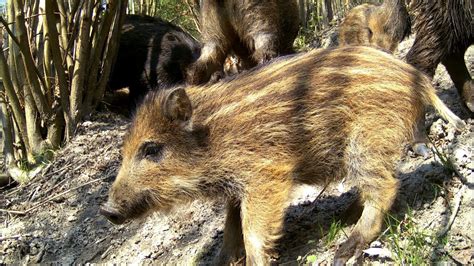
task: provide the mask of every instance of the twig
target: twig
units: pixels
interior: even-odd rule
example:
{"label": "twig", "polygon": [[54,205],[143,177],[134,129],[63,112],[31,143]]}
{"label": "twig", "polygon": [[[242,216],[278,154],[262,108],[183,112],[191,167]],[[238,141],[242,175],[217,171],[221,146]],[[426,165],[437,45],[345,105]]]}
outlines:
{"label": "twig", "polygon": [[32,235],[30,234],[26,234],[22,235],[16,235],[5,237],[0,237],[0,242],[5,240],[12,239],[22,238],[23,237],[28,237]]}
{"label": "twig", "polygon": [[63,178],[63,180],[62,180],[57,183],[52,187],[45,191],[43,194],[47,195],[52,191],[58,187],[66,181],[68,180],[67,178]]}
{"label": "twig", "polygon": [[4,212],[6,213],[19,215],[23,215],[26,213],[23,211],[10,210],[6,209],[0,209],[0,212]]}
{"label": "twig", "polygon": [[24,211],[8,210],[4,209],[0,209],[0,212],[5,212],[13,214],[21,215],[25,215],[32,211],[49,202],[66,194],[83,187],[90,184],[106,179],[106,177],[102,177],[102,178],[95,179],[86,183],[83,184],[67,190],[63,192],[49,198],[35,205]]}
{"label": "twig", "polygon": [[456,193],[454,201],[454,205],[453,212],[452,212],[447,224],[446,225],[443,230],[442,230],[438,233],[438,237],[442,237],[446,235],[446,234],[450,229],[459,211],[460,206],[464,191],[465,191],[466,186],[464,185],[462,185],[461,189]]}
{"label": "twig", "polygon": [[[66,181],[68,180],[67,178],[63,178],[63,180],[62,180],[57,183],[52,187],[45,191],[43,194],[48,194],[52,191],[58,187]],[[87,161],[84,161],[71,171],[72,173],[83,166],[84,165],[85,165]],[[55,173],[58,173],[59,175],[63,175],[68,169],[72,164],[69,164],[67,168],[63,168],[59,174],[57,170]]]}
{"label": "twig", "polygon": [[448,157],[440,151],[438,149],[432,140],[428,137],[429,142],[430,142],[432,147],[432,151],[434,155],[435,160],[438,159],[445,168],[452,171],[460,180],[464,185],[468,182],[466,178],[461,174],[458,168],[454,163],[451,158]]}
{"label": "twig", "polygon": [[47,199],[26,210],[25,213],[28,213],[49,202],[66,194],[73,191],[95,182],[105,179],[105,177],[103,177],[101,178],[95,179],[86,183],[83,184],[67,190],[63,192],[51,197]]}
{"label": "twig", "polygon": [[[53,165],[53,163],[47,163],[49,164],[45,167],[44,168],[41,173],[41,175],[43,178],[45,174],[50,170]],[[36,178],[38,176],[34,176],[32,180]]]}
{"label": "twig", "polygon": [[[39,14],[30,15],[32,16],[25,17],[25,20],[27,20],[37,17],[46,15],[43,13],[37,13]],[[5,23],[2,23],[5,25],[6,22],[6,25],[12,25],[16,23],[15,21],[10,21],[12,22],[5,21]],[[0,29],[2,29],[6,26],[0,26]]]}
{"label": "twig", "polygon": [[[201,33],[201,27],[200,20],[198,15],[195,11],[195,6],[193,4],[189,3],[189,0],[187,0],[185,1],[190,13],[191,13],[193,22],[194,23],[196,28],[199,33]],[[199,8],[201,8],[200,6]]]}
{"label": "twig", "polygon": [[1,15],[0,18],[0,22],[4,27],[8,34],[11,38],[19,47],[21,46],[19,41],[16,37],[14,33],[10,30],[8,23]]}
{"label": "twig", "polygon": [[109,254],[109,253],[112,248],[112,246],[110,246],[102,253],[101,258],[101,259],[105,259]]}
{"label": "twig", "polygon": [[325,191],[329,185],[329,184],[328,182],[316,197],[314,201],[312,202],[315,202],[318,198],[319,200],[319,198]]}
{"label": "twig", "polygon": [[309,213],[313,212],[316,206],[314,203],[316,202],[325,191],[329,185],[329,183],[327,183],[324,187],[318,194],[314,200],[313,202],[312,200],[312,205],[310,210],[306,210],[304,213],[304,214],[300,215],[296,220],[297,222],[301,220],[304,215],[305,214]]}
{"label": "twig", "polygon": [[50,173],[45,173],[43,176],[43,178],[45,178],[53,175],[63,171],[64,170],[68,169],[71,165],[72,167],[72,163],[68,163],[70,164],[67,164],[59,169]]}
{"label": "twig", "polygon": [[31,201],[35,196],[39,190],[40,186],[39,184],[33,191],[28,198],[28,201]]}
{"label": "twig", "polygon": [[6,192],[5,196],[4,194],[5,198],[8,198],[14,194],[16,194],[18,191],[19,190],[23,188],[20,186],[18,186],[14,188],[9,190],[7,194]]}

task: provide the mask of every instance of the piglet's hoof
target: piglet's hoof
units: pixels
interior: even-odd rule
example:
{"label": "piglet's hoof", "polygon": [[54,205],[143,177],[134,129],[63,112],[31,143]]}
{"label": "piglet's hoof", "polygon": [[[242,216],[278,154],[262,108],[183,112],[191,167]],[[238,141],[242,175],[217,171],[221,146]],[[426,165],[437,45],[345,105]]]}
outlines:
{"label": "piglet's hoof", "polygon": [[430,151],[426,144],[424,143],[414,143],[412,146],[412,148],[413,152],[417,155],[422,156],[426,159],[430,157]]}
{"label": "piglet's hoof", "polygon": [[357,259],[358,258],[362,255],[362,251],[365,245],[365,242],[362,237],[358,234],[352,234],[349,238],[348,240],[341,244],[336,252],[336,254],[334,260],[334,265],[338,266],[343,265],[345,265],[350,258],[353,257]]}
{"label": "piglet's hoof", "polygon": [[238,250],[231,251],[222,249],[217,257],[213,260],[213,265],[242,265],[245,260],[245,256],[242,255],[242,251],[236,251]]}

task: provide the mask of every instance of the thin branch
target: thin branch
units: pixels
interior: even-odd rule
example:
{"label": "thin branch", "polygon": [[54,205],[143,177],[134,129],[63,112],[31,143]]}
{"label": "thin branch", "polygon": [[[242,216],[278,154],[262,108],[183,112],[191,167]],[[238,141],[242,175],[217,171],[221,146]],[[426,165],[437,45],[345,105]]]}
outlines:
{"label": "thin branch", "polygon": [[447,224],[446,225],[438,234],[438,238],[441,237],[445,236],[448,231],[450,230],[459,211],[463,195],[466,188],[465,184],[464,186],[463,184],[461,188],[456,194],[454,200],[454,207]]}
{"label": "thin branch", "polygon": [[3,212],[11,214],[21,215],[25,215],[27,213],[23,211],[10,210],[6,209],[0,209],[0,212]]}
{"label": "thin branch", "polygon": [[[17,45],[19,47],[21,46],[19,41],[14,34],[10,29],[8,26],[9,25],[5,19],[4,20],[3,16],[0,16],[0,21],[3,25],[3,27],[7,32],[10,37]],[[10,23],[13,24],[15,23]]]}
{"label": "thin branch", "polygon": [[[189,1],[191,0],[185,0],[186,3],[189,10],[192,15],[192,18],[198,32],[201,33],[201,28],[199,16],[199,9],[200,11],[199,1],[193,0],[194,3],[190,3]],[[198,12],[196,12],[196,5],[198,6],[197,8]]]}
{"label": "thin branch", "polygon": [[23,235],[17,235],[6,237],[0,237],[0,242],[11,239],[16,239],[20,238],[29,237],[32,235],[30,234],[25,234]]}

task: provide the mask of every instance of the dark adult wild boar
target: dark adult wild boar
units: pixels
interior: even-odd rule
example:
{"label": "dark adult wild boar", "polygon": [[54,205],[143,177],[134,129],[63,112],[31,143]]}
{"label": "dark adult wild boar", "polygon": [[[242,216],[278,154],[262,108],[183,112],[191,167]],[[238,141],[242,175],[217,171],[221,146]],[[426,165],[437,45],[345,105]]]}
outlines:
{"label": "dark adult wild boar", "polygon": [[414,24],[416,35],[414,44],[406,56],[408,62],[433,78],[437,65],[441,62],[446,68],[465,106],[472,112],[474,112],[474,83],[464,61],[464,56],[465,52],[470,45],[474,44],[474,22],[473,18],[474,4],[472,0],[414,0],[411,5],[415,15]]}
{"label": "dark adult wild boar", "polygon": [[200,45],[194,38],[177,26],[158,18],[154,18],[146,16],[132,15],[128,15],[125,20],[122,31],[117,59],[110,80],[110,87],[114,90],[129,87],[132,104],[139,98],[145,95],[149,90],[158,86],[178,84],[184,82],[184,75],[186,67],[193,62],[199,57]]}
{"label": "dark adult wild boar", "polygon": [[371,4],[363,4],[351,9],[342,22],[339,29],[339,42],[340,46],[351,45],[364,45],[377,47],[393,53],[403,39],[410,34],[411,24],[409,15],[406,8],[404,0],[385,0],[383,4],[378,6]]}
{"label": "dark adult wild boar", "polygon": [[150,211],[166,211],[177,205],[199,198],[224,197],[228,202],[223,246],[217,261],[220,265],[234,261],[244,247],[248,264],[265,265],[274,255],[275,243],[281,235],[284,214],[290,192],[295,184],[325,184],[345,177],[359,188],[364,210],[348,240],[341,245],[335,256],[337,263],[343,263],[354,255],[358,256],[363,248],[380,233],[384,214],[389,210],[397,193],[398,181],[394,175],[396,164],[402,155],[405,143],[411,141],[415,122],[424,116],[424,105],[433,105],[445,118],[459,127],[465,125],[438,98],[428,78],[412,67],[383,52],[367,47],[344,47],[331,50],[319,50],[276,61],[266,66],[242,74],[230,82],[223,82],[205,87],[193,87],[164,90],[149,94],[137,112],[123,147],[123,161],[106,203],[101,211],[111,222],[118,223],[141,216]]}
{"label": "dark adult wild boar", "polygon": [[296,1],[280,0],[259,1],[255,0],[244,1],[234,0],[223,1],[213,0],[203,0],[200,6],[201,11],[202,39],[204,44],[201,55],[197,61],[190,67],[187,73],[187,81],[191,84],[198,84],[207,82],[214,74],[222,72],[224,61],[231,50],[249,67],[269,60],[280,55],[291,53],[293,42],[298,32],[299,26],[298,11]]}

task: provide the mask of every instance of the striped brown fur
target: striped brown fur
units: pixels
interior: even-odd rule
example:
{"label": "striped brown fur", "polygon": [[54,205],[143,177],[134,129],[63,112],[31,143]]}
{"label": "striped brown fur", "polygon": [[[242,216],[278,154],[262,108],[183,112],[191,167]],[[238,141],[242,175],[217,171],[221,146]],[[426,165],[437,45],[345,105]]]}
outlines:
{"label": "striped brown fur", "polygon": [[385,0],[383,5],[363,4],[351,9],[342,22],[339,29],[339,43],[341,46],[348,45],[364,45],[376,47],[384,50],[393,53],[403,39],[410,34],[411,22],[405,4],[405,0]]}
{"label": "striped brown fur", "polygon": [[229,201],[223,247],[217,261],[219,265],[235,261],[245,246],[247,264],[266,264],[273,255],[275,243],[281,235],[283,218],[289,195],[295,184],[325,184],[345,177],[359,188],[364,209],[362,215],[350,237],[336,252],[336,261],[341,264],[354,255],[359,255],[362,249],[380,233],[384,213],[390,209],[398,188],[398,181],[394,176],[395,167],[402,154],[404,145],[412,139],[416,120],[424,116],[424,107],[430,103],[446,118],[460,127],[464,125],[437,97],[429,80],[417,70],[383,52],[367,47],[354,46],[327,50],[315,50],[305,54],[279,59],[268,65],[243,73],[234,79],[208,86],[181,88],[149,94],[137,112],[128,134],[124,141],[122,166],[111,189],[108,202],[101,211],[116,224],[144,214],[150,210],[165,211],[176,205],[196,199],[222,197]]}

